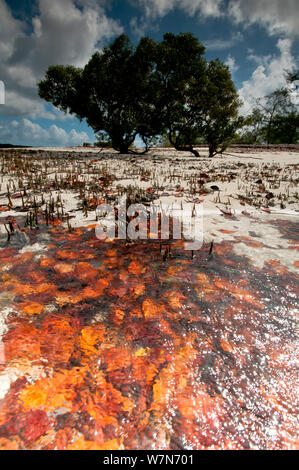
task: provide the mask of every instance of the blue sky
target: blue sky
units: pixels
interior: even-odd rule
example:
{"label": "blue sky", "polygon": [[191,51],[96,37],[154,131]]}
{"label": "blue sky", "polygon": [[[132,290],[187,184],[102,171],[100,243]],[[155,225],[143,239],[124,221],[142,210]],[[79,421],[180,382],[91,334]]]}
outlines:
{"label": "blue sky", "polygon": [[230,66],[233,78],[243,103],[242,112],[248,112],[256,98],[264,95],[285,84],[283,70],[298,66],[299,24],[299,0],[81,0],[0,0],[0,78],[5,84],[5,105],[0,105],[0,142],[29,145],[79,145],[86,141],[91,142],[95,140],[92,130],[72,116],[66,116],[51,105],[44,102],[38,97],[36,84],[43,76],[48,66],[52,64],[71,64],[83,67],[94,51],[110,43],[119,33],[126,32],[134,43],[142,36],[147,35],[159,41],[165,32],[193,32],[206,47],[206,58],[210,60],[218,57]]}

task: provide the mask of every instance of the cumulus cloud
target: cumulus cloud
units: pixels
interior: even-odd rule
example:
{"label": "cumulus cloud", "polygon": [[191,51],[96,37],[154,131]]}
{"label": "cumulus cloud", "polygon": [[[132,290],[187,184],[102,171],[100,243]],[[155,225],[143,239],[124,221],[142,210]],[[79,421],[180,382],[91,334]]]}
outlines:
{"label": "cumulus cloud", "polygon": [[221,0],[132,0],[134,4],[138,5],[142,10],[142,15],[141,19],[133,18],[131,22],[131,27],[134,33],[143,34],[146,29],[153,26],[153,20],[163,17],[175,9],[179,9],[190,16],[198,15],[202,18],[215,17],[213,18],[224,16],[235,23],[249,26],[254,24],[258,24],[266,28],[271,35],[284,34],[287,36],[299,36],[299,26],[298,22],[299,12],[299,0],[231,0],[227,1]]}
{"label": "cumulus cloud", "polygon": [[140,19],[136,17],[132,18],[130,25],[133,32],[139,36],[144,34],[145,30],[153,27],[153,20],[163,17],[173,10],[176,9],[180,9],[189,16],[197,15],[203,18],[223,16],[224,12],[223,10],[224,0],[135,0],[134,3],[138,5],[142,11],[142,15]]}
{"label": "cumulus cloud", "polygon": [[32,50],[33,45],[36,49],[29,54],[38,58],[38,61],[32,60],[32,65],[40,72],[44,71],[48,65],[57,63],[81,66],[85,64],[95,50],[97,43],[101,40],[109,39],[113,36],[120,33],[123,29],[112,19],[108,18],[100,7],[96,7],[92,8],[87,2],[81,9],[76,6],[73,0],[50,0],[39,0],[39,15],[33,19],[34,28],[34,32],[28,45],[28,49]]}
{"label": "cumulus cloud", "polygon": [[4,0],[0,0],[0,57],[4,60],[8,59],[12,55],[15,41],[21,36],[23,36],[23,26],[21,22],[13,18],[10,10],[6,4]]}
{"label": "cumulus cloud", "polygon": [[[242,110],[244,113],[248,113],[254,105],[255,99],[262,97],[281,87],[286,86],[285,75],[285,71],[294,68],[295,60],[291,52],[292,41],[289,39],[280,39],[277,43],[277,47],[279,51],[279,55],[273,56],[266,56],[262,57],[254,56],[254,60],[259,64],[254,70],[250,79],[243,82],[242,86],[239,90],[239,94],[244,103]],[[252,61],[252,54],[250,53],[249,57]]]}
{"label": "cumulus cloud", "polygon": [[77,132],[74,128],[69,132],[67,132],[62,128],[53,123],[48,130],[26,118],[19,120],[14,120],[10,122],[4,121],[0,121],[0,139],[2,142],[34,146],[63,146],[82,145],[83,142],[87,142],[90,138],[86,132]]}
{"label": "cumulus cloud", "polygon": [[230,55],[229,55],[225,63],[229,68],[232,75],[239,69],[239,67],[236,63],[235,58]]}
{"label": "cumulus cloud", "polygon": [[[36,10],[31,26],[13,17],[8,0],[0,0],[0,78],[5,83],[6,93],[6,104],[1,106],[1,113],[7,117],[19,119],[7,126],[7,121],[2,121],[0,129],[0,140],[3,136],[18,137],[23,143],[54,145],[68,145],[80,143],[84,140],[89,140],[88,135],[74,130],[68,133],[63,129],[54,125],[46,130],[31,120],[42,118],[61,121],[70,118],[41,100],[37,93],[37,83],[42,77],[50,64],[69,64],[79,66],[84,65],[95,50],[124,30],[119,23],[107,15],[110,0],[36,0]],[[281,39],[277,43],[279,54],[260,56],[253,51],[249,51],[248,58],[256,64],[252,76],[241,85],[240,94],[244,101],[244,110],[249,110],[253,99],[264,95],[285,84],[284,77],[284,69],[292,69],[295,64],[291,51],[292,39],[298,34],[299,0],[131,0],[132,4],[139,7],[139,16],[131,18],[131,30],[140,37],[146,29],[158,27],[158,20],[175,9],[189,16],[203,19],[223,18],[241,26],[259,25],[265,28],[270,35],[279,35]],[[212,38],[203,42],[208,50],[226,50],[243,40],[242,32],[238,32],[227,38]],[[233,74],[238,69],[234,57],[228,55],[226,62]],[[31,134],[32,141],[25,140]]]}
{"label": "cumulus cloud", "polygon": [[45,110],[45,105],[39,98],[37,92],[37,82],[41,79],[50,64],[69,64],[77,66],[82,66],[87,62],[93,52],[105,41],[121,33],[122,29],[119,23],[107,16],[100,2],[89,0],[63,0],[37,0],[38,13],[32,20],[32,33],[26,32],[25,23],[19,21],[14,18],[5,0],[0,0],[0,76],[6,86],[6,104],[2,111],[5,115],[26,116],[33,118],[42,117],[57,119],[62,114],[55,111],[51,113]]}
{"label": "cumulus cloud", "polygon": [[59,111],[54,109],[53,108],[53,112],[47,110],[47,108],[39,98],[29,94],[26,97],[26,93],[22,94],[20,90],[16,91],[6,86],[5,97],[5,106],[1,108],[4,115],[9,116],[18,117],[25,116],[29,116],[35,119],[42,118],[49,119],[54,121],[59,115]]}
{"label": "cumulus cloud", "polygon": [[203,16],[221,16],[221,7],[223,4],[223,0],[137,0],[137,4],[141,7],[144,13],[144,16],[153,18],[162,17],[169,13],[173,9],[177,8],[182,10],[189,15],[192,16],[197,13],[199,13]]}
{"label": "cumulus cloud", "polygon": [[279,34],[283,33],[289,36],[299,36],[299,4],[298,0],[234,0],[230,0],[228,11],[230,17],[237,23],[242,23],[246,25],[258,24],[266,28],[271,35]]}

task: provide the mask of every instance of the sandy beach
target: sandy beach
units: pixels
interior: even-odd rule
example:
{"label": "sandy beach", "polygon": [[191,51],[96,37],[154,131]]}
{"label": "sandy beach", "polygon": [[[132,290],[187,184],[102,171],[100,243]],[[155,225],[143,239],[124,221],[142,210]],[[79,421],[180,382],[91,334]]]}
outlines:
{"label": "sandy beach", "polygon": [[[219,243],[223,240],[232,240],[236,237],[247,237],[249,231],[255,232],[255,236],[267,243],[267,250],[249,249],[245,244],[237,244],[235,248],[238,253],[249,256],[252,262],[261,267],[264,261],[271,259],[278,260],[290,270],[296,272],[293,254],[288,251],[287,241],[282,238],[278,231],[266,223],[277,218],[288,220],[297,220],[299,215],[298,169],[299,161],[299,150],[279,151],[257,149],[250,152],[240,148],[230,149],[222,155],[208,158],[207,148],[200,148],[201,158],[195,158],[188,152],[178,152],[167,149],[155,149],[144,155],[120,155],[116,152],[95,150],[91,148],[84,152],[81,148],[35,148],[33,155],[42,160],[50,155],[50,166],[45,177],[51,181],[56,177],[66,178],[74,172],[74,162],[70,161],[73,155],[77,156],[78,178],[87,182],[98,182],[98,176],[105,174],[110,175],[110,185],[105,189],[115,195],[119,193],[126,194],[127,187],[135,193],[140,190],[145,197],[150,196],[147,201],[159,207],[174,204],[179,206],[183,204],[203,204],[203,239],[205,243],[214,242]],[[70,214],[72,227],[90,226],[96,223],[96,210],[90,210],[87,214],[80,210],[80,189],[49,189],[45,193],[45,199],[59,197],[63,203],[65,214]],[[16,207],[6,211],[8,200],[4,191],[13,179],[9,174],[2,176],[0,197],[1,219],[11,216],[23,216]],[[0,230],[4,235],[6,231],[2,223]],[[19,198],[12,202],[18,207]],[[42,204],[39,209],[44,209],[46,204]]]}

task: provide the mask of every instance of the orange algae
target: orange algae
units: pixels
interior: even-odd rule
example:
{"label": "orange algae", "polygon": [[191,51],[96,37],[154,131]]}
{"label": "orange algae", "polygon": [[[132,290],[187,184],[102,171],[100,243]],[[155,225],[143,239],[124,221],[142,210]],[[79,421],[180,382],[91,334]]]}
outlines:
{"label": "orange algae", "polygon": [[73,443],[68,446],[67,445],[67,450],[119,450],[123,449],[121,442],[121,440],[117,439],[112,440],[106,442],[102,444],[98,444],[95,442],[85,440],[83,436],[82,436]]}
{"label": "orange algae", "polygon": [[96,239],[91,231],[77,230],[68,234],[59,226],[53,228],[46,254],[39,260],[31,256],[15,256],[9,259],[11,248],[0,251],[1,260],[8,259],[10,264],[1,275],[1,289],[11,295],[12,308],[3,338],[5,362],[0,372],[12,373],[11,385],[1,403],[0,449],[179,449],[183,448],[196,449],[298,448],[295,423],[296,411],[293,385],[295,376],[294,359],[293,311],[296,307],[296,277],[276,262],[265,263],[264,270],[257,270],[245,260],[233,254],[231,243],[225,242],[215,247],[213,259],[207,258],[208,246],[192,260],[177,241],[172,245],[173,257],[163,262],[157,245],[137,244],[133,246],[117,243],[104,244]]}
{"label": "orange algae", "polygon": [[43,312],[44,306],[36,302],[26,302],[22,304],[20,304],[20,305],[22,309],[26,314],[31,315],[35,315],[33,314],[39,315]]}
{"label": "orange algae", "polygon": [[163,308],[159,303],[155,302],[150,298],[148,298],[144,300],[142,304],[142,308],[144,315],[145,318],[157,318],[162,317],[163,312]]}
{"label": "orange algae", "polygon": [[81,330],[80,340],[80,344],[81,350],[87,353],[87,355],[93,353],[97,353],[99,348],[104,340],[106,336],[106,331],[103,325],[97,325],[95,326],[90,326],[86,327]]}
{"label": "orange algae", "polygon": [[20,395],[20,399],[24,409],[38,409],[46,411],[50,411],[63,406],[65,408],[71,410],[73,409],[73,403],[76,393],[76,387],[84,382],[84,368],[68,371],[58,372],[54,373],[52,377],[38,380],[34,384],[25,386]]}
{"label": "orange algae", "polygon": [[143,272],[144,268],[141,263],[140,263],[136,261],[132,261],[129,265],[128,267],[128,271],[132,274],[133,274],[137,276],[139,275]]}

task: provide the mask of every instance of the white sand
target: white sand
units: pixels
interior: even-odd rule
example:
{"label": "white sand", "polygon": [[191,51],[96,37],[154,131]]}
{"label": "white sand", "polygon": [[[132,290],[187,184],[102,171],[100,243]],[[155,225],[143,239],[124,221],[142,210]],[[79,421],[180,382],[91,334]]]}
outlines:
{"label": "white sand", "polygon": [[[199,148],[201,158],[196,158],[188,152],[178,152],[167,149],[154,149],[145,156],[121,155],[105,151],[99,153],[98,149],[66,148],[43,148],[43,154],[50,152],[85,152],[85,157],[78,155],[77,170],[80,177],[88,182],[106,172],[116,177],[109,189],[113,190],[131,188],[153,189],[155,205],[159,206],[174,203],[181,205],[202,202],[204,211],[204,242],[219,243],[223,240],[233,240],[237,236],[248,236],[251,230],[258,236],[254,240],[264,243],[268,247],[258,248],[249,247],[244,243],[234,243],[235,253],[247,255],[255,265],[261,267],[267,259],[278,260],[290,270],[296,272],[294,265],[296,250],[288,250],[288,240],[283,238],[279,230],[267,223],[277,219],[297,221],[299,213],[298,179],[299,152],[289,151],[254,151],[249,153],[246,149],[229,149],[224,155],[207,158],[207,148]],[[55,200],[59,194],[64,204],[64,209],[71,217],[70,222],[72,227],[87,226],[96,224],[96,212],[90,210],[86,218],[80,205],[79,191],[63,190],[44,194],[45,200],[49,200],[50,196]],[[206,180],[200,174],[207,174],[212,179],[203,185],[208,189],[215,184],[220,190],[205,195],[198,193],[198,184],[195,193],[190,186],[190,181]],[[66,175],[74,163],[66,159],[60,161],[57,169],[50,168],[48,178],[53,180],[56,170],[60,176]],[[23,215],[24,213],[12,210],[0,212],[0,217]],[[1,192],[5,190],[10,179],[7,175],[0,178]],[[0,206],[8,203],[6,195],[0,197]],[[242,198],[251,197],[251,203],[240,203]],[[236,177],[227,182],[227,176],[230,172]],[[268,200],[264,197],[268,193],[272,193],[274,197]],[[221,210],[232,213],[233,217],[222,214]],[[20,199],[13,200],[14,205],[20,204]],[[262,179],[263,187],[255,182]],[[5,233],[4,225],[0,226],[0,230]],[[91,165],[87,172],[86,161]],[[40,251],[45,247],[41,245],[36,251]],[[255,207],[253,203],[257,205],[260,201],[261,207]],[[235,233],[223,233],[230,230]],[[281,201],[280,196],[287,199]]]}

